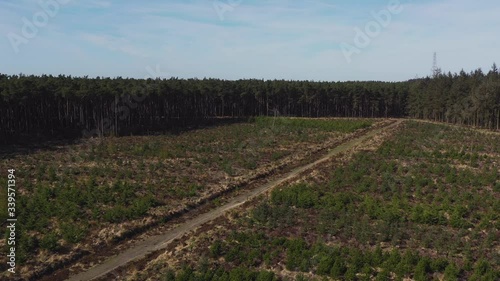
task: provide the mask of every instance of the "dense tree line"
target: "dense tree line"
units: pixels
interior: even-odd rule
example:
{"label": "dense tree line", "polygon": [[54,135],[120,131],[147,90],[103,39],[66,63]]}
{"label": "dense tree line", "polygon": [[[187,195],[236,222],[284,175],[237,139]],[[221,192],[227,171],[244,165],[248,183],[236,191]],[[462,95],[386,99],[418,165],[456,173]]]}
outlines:
{"label": "dense tree line", "polygon": [[117,78],[97,78],[62,76],[46,76],[0,75],[0,137],[3,141],[27,136],[57,136],[62,134],[68,136],[120,135],[161,130],[195,123],[212,118],[223,117],[245,117],[268,115],[314,117],[400,117],[405,115],[407,87],[406,83],[362,82],[348,82],[342,83],[276,80],[272,81],[256,80],[229,81],[214,79],[150,79],[146,80]]}
{"label": "dense tree line", "polygon": [[500,129],[500,73],[494,64],[492,68],[486,75],[479,69],[470,73],[443,74],[439,71],[427,78],[394,83],[384,82],[324,82],[271,80],[265,81],[256,79],[232,81],[216,79],[169,79],[95,78],[63,76],[33,76],[0,74],[0,142],[12,142],[24,137],[55,136],[77,137],[81,136],[124,135],[169,129],[221,117],[245,117],[268,115],[311,117],[409,117]]}
{"label": "dense tree line", "polygon": [[410,86],[408,101],[408,113],[411,117],[487,128],[500,130],[500,74],[495,64],[486,75],[480,68],[468,74],[462,70],[459,74],[443,74],[439,72],[434,73],[433,77],[413,81]]}

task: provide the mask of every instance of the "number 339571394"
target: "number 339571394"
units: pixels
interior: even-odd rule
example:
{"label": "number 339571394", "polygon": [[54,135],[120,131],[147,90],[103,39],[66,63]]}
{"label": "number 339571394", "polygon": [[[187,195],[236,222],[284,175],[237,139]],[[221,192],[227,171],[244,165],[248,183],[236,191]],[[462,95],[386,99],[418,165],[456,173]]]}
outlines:
{"label": "number 339571394", "polygon": [[13,169],[9,169],[8,172],[8,182],[7,180],[8,188],[8,195],[7,193],[8,201],[8,212],[10,213],[14,213],[15,211],[15,194],[16,196],[15,189],[15,185],[16,185],[14,172],[16,171]]}

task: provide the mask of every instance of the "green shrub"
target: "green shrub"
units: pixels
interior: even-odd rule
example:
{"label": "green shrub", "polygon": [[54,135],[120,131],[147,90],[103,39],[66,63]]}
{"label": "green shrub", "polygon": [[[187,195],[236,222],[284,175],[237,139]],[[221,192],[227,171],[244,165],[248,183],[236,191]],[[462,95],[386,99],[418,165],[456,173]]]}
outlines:
{"label": "green shrub", "polygon": [[42,248],[50,251],[53,252],[58,250],[60,245],[59,244],[58,242],[59,238],[57,234],[53,232],[49,232],[49,233],[44,235],[43,237],[40,241],[40,247]]}
{"label": "green shrub", "polygon": [[306,242],[303,239],[299,238],[297,239],[292,239],[288,241],[286,247],[287,247],[286,262],[286,268],[293,271],[298,270],[301,266],[303,260],[308,259],[307,246]]}
{"label": "green shrub", "polygon": [[458,280],[460,274],[460,270],[455,264],[451,263],[446,266],[446,267],[444,271],[444,281],[454,281]]}
{"label": "green shrub", "polygon": [[176,277],[175,272],[169,269],[168,271],[163,274],[162,274],[160,278],[161,278],[161,281],[175,281],[176,279]]}
{"label": "green shrub", "polygon": [[325,275],[329,274],[333,265],[335,261],[334,257],[330,256],[322,256],[317,267],[316,272],[317,274],[321,275]]}
{"label": "green shrub", "polygon": [[219,257],[222,253],[222,242],[220,240],[216,240],[210,247],[210,256],[214,258],[215,258]]}
{"label": "green shrub", "polygon": [[427,275],[429,272],[430,274],[430,264],[429,259],[424,257],[420,259],[416,266],[415,271],[414,279],[417,281],[424,281],[428,280]]}
{"label": "green shrub", "polygon": [[254,280],[257,281],[275,281],[278,279],[275,276],[274,272],[264,271],[260,271],[258,274],[256,279]]}
{"label": "green shrub", "polygon": [[344,262],[340,259],[336,259],[330,271],[330,275],[332,278],[339,279],[346,273],[347,269],[347,268]]}
{"label": "green shrub", "polygon": [[74,222],[73,223],[69,222],[71,223],[65,223],[61,225],[61,234],[63,239],[70,243],[77,243],[81,241],[86,235],[86,231],[87,231],[86,227],[84,226],[79,225]]}
{"label": "green shrub", "polygon": [[276,189],[272,191],[271,196],[271,200],[273,204],[283,204],[287,206],[295,206],[301,208],[312,208],[317,204],[319,200],[318,195],[313,186],[309,186],[305,184],[300,184],[278,190]]}
{"label": "green shrub", "polygon": [[385,270],[383,270],[377,274],[377,275],[375,280],[378,281],[386,281],[390,280],[390,272],[384,269]]}

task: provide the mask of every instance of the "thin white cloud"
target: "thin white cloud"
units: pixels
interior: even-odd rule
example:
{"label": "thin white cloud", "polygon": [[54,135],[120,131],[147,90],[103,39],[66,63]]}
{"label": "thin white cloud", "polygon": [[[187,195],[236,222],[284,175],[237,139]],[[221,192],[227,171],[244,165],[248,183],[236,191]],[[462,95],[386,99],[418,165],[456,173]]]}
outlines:
{"label": "thin white cloud", "polygon": [[108,8],[112,6],[112,3],[109,1],[105,1],[95,0],[90,2],[93,6],[103,8]]}
{"label": "thin white cloud", "polygon": [[81,39],[85,40],[98,46],[106,48],[112,51],[118,51],[134,56],[144,57],[148,57],[148,54],[144,51],[139,49],[132,44],[125,38],[118,38],[104,35],[88,34],[82,34]]}

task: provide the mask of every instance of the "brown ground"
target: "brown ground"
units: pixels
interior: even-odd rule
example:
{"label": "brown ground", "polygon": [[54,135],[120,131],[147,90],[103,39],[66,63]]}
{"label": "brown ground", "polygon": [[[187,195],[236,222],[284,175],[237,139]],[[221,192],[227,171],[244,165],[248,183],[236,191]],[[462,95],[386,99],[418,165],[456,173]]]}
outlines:
{"label": "brown ground", "polygon": [[[348,141],[341,144],[329,144],[333,149],[316,161],[293,169],[285,173],[279,172],[274,175],[272,171],[262,177],[271,176],[272,180],[264,183],[251,184],[254,188],[246,188],[237,195],[228,200],[225,204],[207,212],[201,212],[176,226],[166,230],[162,234],[150,236],[137,242],[128,249],[88,270],[73,276],[68,280],[89,280],[100,276],[103,280],[120,279],[120,272],[126,269],[120,268],[134,260],[135,267],[149,266],[148,260],[164,259],[166,255],[173,254],[173,249],[178,254],[190,244],[185,242],[179,245],[177,241],[181,237],[184,242],[193,230],[199,229],[195,232],[207,233],[217,229],[240,211],[235,211],[228,215],[229,210],[244,208],[256,202],[259,195],[277,186],[300,180],[305,177],[311,178],[311,175],[320,177],[320,170],[330,166],[331,161],[337,162],[350,157],[354,153],[361,150],[373,149],[381,143],[386,136],[394,130],[402,121],[400,120],[387,127],[380,128],[361,135],[353,137]],[[59,274],[56,279],[53,275],[50,280],[58,280],[67,275],[68,271]],[[72,271],[88,267],[88,265],[73,266]],[[168,258],[168,263],[176,260]],[[181,255],[185,258],[189,258],[189,255]],[[294,160],[300,162],[300,158]]]}

